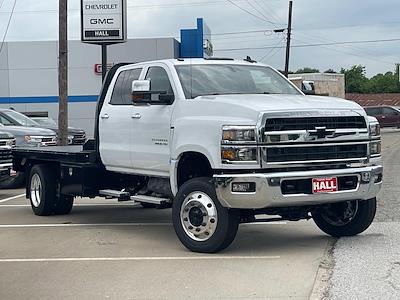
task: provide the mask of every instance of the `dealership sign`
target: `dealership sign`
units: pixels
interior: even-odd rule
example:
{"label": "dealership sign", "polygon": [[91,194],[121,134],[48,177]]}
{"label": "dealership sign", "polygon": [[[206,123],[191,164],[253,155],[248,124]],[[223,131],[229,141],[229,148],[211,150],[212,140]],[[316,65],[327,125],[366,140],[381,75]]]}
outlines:
{"label": "dealership sign", "polygon": [[110,44],[124,42],[126,41],[126,0],[81,0],[81,38],[82,42],[91,43],[99,43],[97,44],[105,43]]}

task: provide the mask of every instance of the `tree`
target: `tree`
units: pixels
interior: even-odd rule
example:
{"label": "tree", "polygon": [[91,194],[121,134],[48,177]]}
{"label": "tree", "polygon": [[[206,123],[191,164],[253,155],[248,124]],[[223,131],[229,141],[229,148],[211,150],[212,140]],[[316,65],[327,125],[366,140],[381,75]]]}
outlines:
{"label": "tree", "polygon": [[329,69],[325,71],[323,72],[325,73],[332,74],[336,74],[338,73],[334,70],[330,68],[331,69]]}
{"label": "tree", "polygon": [[388,72],[384,74],[378,74],[371,78],[368,83],[365,90],[366,93],[392,93],[399,92],[399,87],[398,78],[397,74],[396,74],[392,72]]}
{"label": "tree", "polygon": [[364,93],[367,89],[368,79],[365,75],[365,67],[360,65],[356,65],[347,70],[343,68],[342,68],[340,73],[341,73],[345,75],[346,88],[346,93]]}
{"label": "tree", "polygon": [[318,69],[307,67],[303,67],[305,68],[299,69],[294,73],[296,74],[311,73],[320,73],[320,70]]}

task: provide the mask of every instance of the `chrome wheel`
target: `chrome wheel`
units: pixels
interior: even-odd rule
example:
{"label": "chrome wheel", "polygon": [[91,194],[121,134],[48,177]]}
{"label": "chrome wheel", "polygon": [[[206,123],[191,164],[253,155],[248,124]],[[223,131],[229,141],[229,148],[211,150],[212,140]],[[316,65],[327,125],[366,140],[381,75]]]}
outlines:
{"label": "chrome wheel", "polygon": [[31,177],[30,188],[30,198],[33,205],[34,206],[38,208],[41,202],[42,186],[40,176],[36,173]]}
{"label": "chrome wheel", "polygon": [[180,215],[181,223],[186,234],[192,239],[196,241],[205,241],[209,239],[214,233],[216,229],[218,221],[217,209],[213,201],[206,193],[202,192],[193,192],[188,195],[183,202],[181,208]]}
{"label": "chrome wheel", "polygon": [[321,217],[328,223],[334,226],[344,226],[348,224],[353,220],[356,215],[358,211],[358,201],[347,201],[347,202],[332,204],[326,209],[321,212]]}

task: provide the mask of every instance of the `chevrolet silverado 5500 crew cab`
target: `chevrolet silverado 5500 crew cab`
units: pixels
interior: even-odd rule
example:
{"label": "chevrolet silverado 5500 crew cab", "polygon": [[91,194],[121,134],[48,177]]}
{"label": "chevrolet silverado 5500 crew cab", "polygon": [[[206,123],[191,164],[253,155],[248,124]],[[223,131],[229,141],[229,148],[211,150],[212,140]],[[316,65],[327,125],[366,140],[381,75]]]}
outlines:
{"label": "chevrolet silverado 5500 crew cab", "polygon": [[145,206],[172,206],[172,220],[178,238],[188,249],[198,252],[217,252],[229,246],[234,239],[240,223],[263,221],[313,219],[321,230],[333,236],[346,236],[359,234],[369,227],[374,218],[376,210],[376,198],[382,183],[380,127],[376,119],[368,116],[358,104],[337,98],[306,96],[277,71],[270,67],[250,60],[242,61],[210,59],[179,59],[130,64],[118,64],[109,71],[99,97],[96,113],[95,137],[82,147],[74,146],[39,148],[17,147],[13,152],[13,169],[29,173],[26,194],[36,215],[66,214],[70,212],[75,196],[90,197],[101,196],[136,201]]}

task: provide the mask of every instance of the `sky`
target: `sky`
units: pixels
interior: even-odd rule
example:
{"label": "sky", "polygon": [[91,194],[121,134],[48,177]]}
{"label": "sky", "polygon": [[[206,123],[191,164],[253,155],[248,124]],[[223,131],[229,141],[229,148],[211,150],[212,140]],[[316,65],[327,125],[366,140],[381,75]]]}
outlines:
{"label": "sky", "polygon": [[[293,0],[293,26],[290,71],[305,67],[317,68],[322,71],[332,69],[338,70],[360,64],[366,67],[367,76],[394,70],[396,63],[400,63],[400,0]],[[202,17],[211,29],[215,57],[223,57],[244,58],[249,55],[253,59],[261,61],[279,69],[284,68],[286,38],[283,34],[271,31],[287,27],[288,9],[288,0],[127,0],[128,12],[127,22],[128,38],[143,37],[174,37],[179,39],[180,29],[196,27],[196,18]],[[11,11],[15,0],[0,0],[0,41],[23,41],[54,40],[58,39],[58,0],[16,0],[15,11],[12,15],[7,34],[5,34]],[[68,24],[70,39],[80,39],[80,0],[69,0]],[[323,45],[312,47],[295,47],[300,45],[343,42],[380,40],[399,39],[399,41],[337,45]]]}

